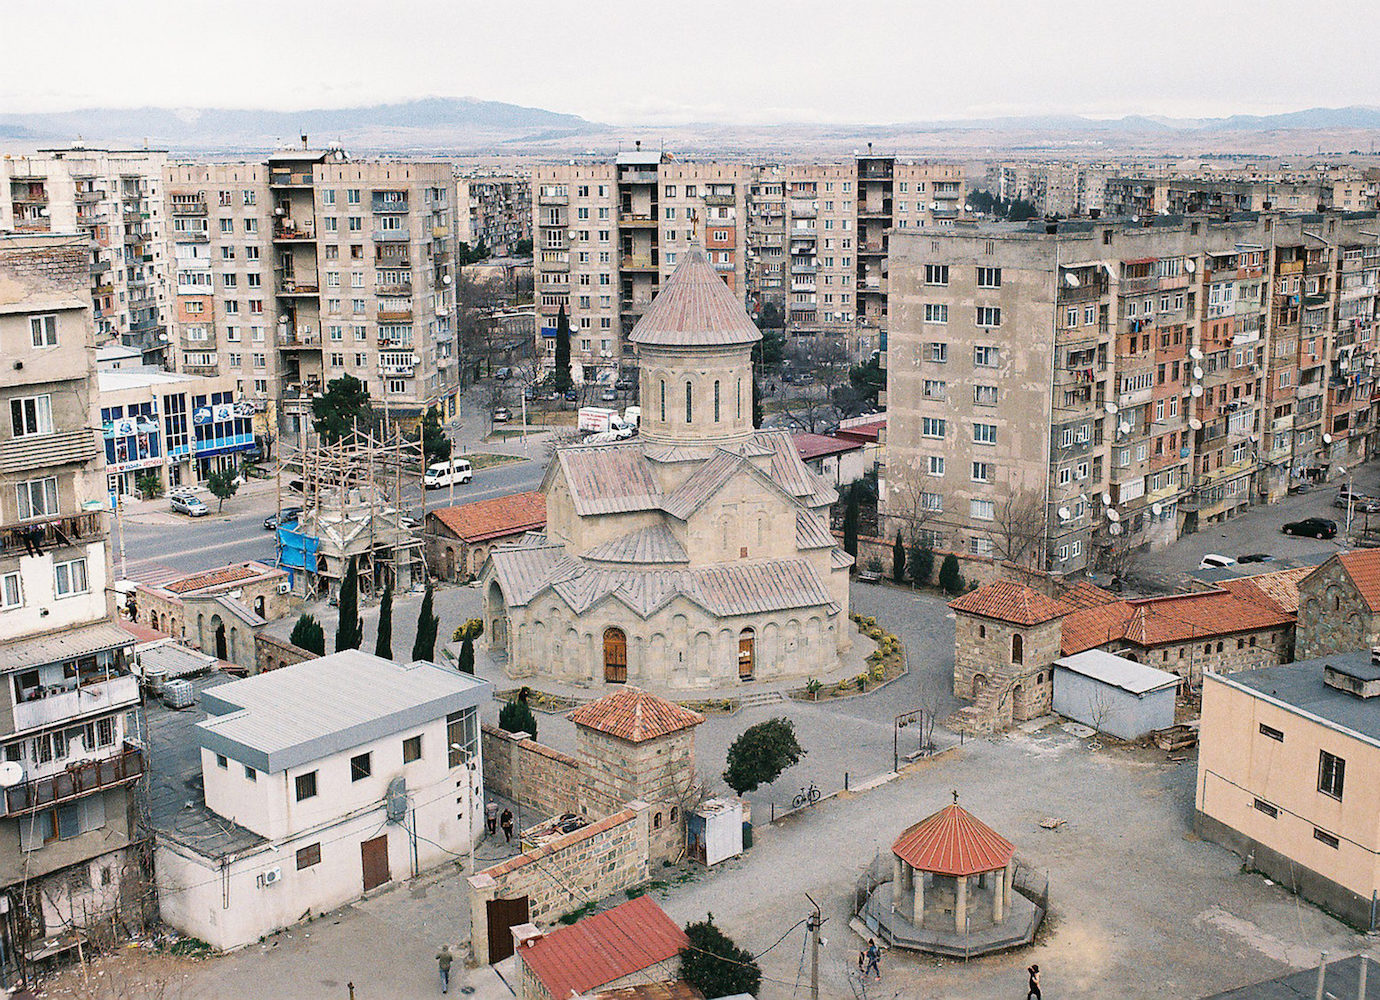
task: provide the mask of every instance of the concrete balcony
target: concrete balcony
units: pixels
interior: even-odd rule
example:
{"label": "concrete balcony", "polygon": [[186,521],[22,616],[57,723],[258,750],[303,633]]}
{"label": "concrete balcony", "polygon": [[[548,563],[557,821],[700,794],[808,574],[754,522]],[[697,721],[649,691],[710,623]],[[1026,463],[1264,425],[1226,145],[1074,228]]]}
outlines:
{"label": "concrete balcony", "polygon": [[194,201],[192,202],[173,202],[170,207],[170,213],[175,216],[206,216],[208,210],[205,201]]}
{"label": "concrete balcony", "polygon": [[285,225],[279,224],[274,226],[273,237],[274,242],[314,242],[316,238],[313,231],[308,228],[289,227]]}
{"label": "concrete balcony", "polygon": [[0,527],[0,555],[22,555],[35,549],[44,552],[60,548],[77,546],[106,537],[107,531],[104,510],[93,510],[64,516],[13,523]]}
{"label": "concrete balcony", "polygon": [[117,710],[139,704],[138,680],[131,674],[126,674],[19,702],[12,707],[15,732],[21,732],[58,725],[80,717]]}
{"label": "concrete balcony", "polygon": [[275,187],[313,187],[313,175],[310,171],[270,170],[269,185]]}
{"label": "concrete balcony", "polygon": [[654,228],[658,225],[654,215],[620,211],[618,218],[618,225],[622,228]]}
{"label": "concrete balcony", "polygon": [[145,769],[143,753],[139,748],[127,743],[110,757],[74,764],[62,773],[14,785],[4,790],[4,816],[14,817],[63,803],[97,791],[134,782],[143,776]]}
{"label": "concrete balcony", "polygon": [[377,243],[385,243],[406,242],[410,241],[411,237],[410,232],[406,229],[391,230],[377,230],[372,233],[372,239]]}

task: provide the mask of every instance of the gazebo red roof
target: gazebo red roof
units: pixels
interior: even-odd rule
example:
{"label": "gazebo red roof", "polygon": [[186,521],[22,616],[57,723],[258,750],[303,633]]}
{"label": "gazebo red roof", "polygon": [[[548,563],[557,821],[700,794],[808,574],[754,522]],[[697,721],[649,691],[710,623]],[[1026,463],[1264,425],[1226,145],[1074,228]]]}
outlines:
{"label": "gazebo red roof", "polygon": [[942,809],[904,831],[893,844],[892,852],[917,870],[951,876],[968,876],[1005,868],[1014,854],[1014,845],[955,803]]}

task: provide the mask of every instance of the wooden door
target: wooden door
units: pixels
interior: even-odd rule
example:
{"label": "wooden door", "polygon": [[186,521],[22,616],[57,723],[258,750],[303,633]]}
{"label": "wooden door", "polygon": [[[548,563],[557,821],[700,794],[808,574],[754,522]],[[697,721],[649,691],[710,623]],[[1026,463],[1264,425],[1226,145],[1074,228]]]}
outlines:
{"label": "wooden door", "polygon": [[387,834],[361,843],[361,851],[363,875],[363,887],[366,892],[386,883],[391,879],[388,857],[388,839]]}
{"label": "wooden door", "polygon": [[529,921],[528,897],[524,896],[514,899],[497,898],[486,902],[489,944],[489,964],[495,964],[514,954],[514,943],[511,931],[512,927]]}
{"label": "wooden door", "polygon": [[627,646],[625,633],[619,628],[608,628],[604,634],[604,680],[610,683],[625,683],[627,679]]}
{"label": "wooden door", "polygon": [[754,634],[752,630],[744,630],[740,636],[738,656],[739,680],[752,680],[755,670],[755,649]]}

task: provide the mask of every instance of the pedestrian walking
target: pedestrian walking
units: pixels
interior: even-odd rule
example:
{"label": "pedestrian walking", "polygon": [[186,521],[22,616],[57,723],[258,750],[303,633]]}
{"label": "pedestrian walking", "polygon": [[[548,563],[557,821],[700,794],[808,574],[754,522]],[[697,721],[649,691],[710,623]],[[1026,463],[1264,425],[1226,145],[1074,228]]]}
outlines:
{"label": "pedestrian walking", "polygon": [[879,982],[882,978],[879,966],[880,954],[880,950],[874,939],[869,939],[868,945],[866,951],[867,965],[863,975],[865,980],[867,973],[875,972]]}
{"label": "pedestrian walking", "polygon": [[1033,964],[1027,969],[1029,978],[1027,1000],[1042,1000],[1040,985],[1040,972],[1038,964]]}
{"label": "pedestrian walking", "polygon": [[512,811],[506,808],[502,811],[501,818],[501,824],[504,834],[506,843],[510,843],[512,838],[514,823],[514,819]]}
{"label": "pedestrian walking", "polygon": [[439,972],[442,994],[448,993],[449,978],[453,957],[448,944],[443,944],[436,956]]}
{"label": "pedestrian walking", "polygon": [[489,835],[493,835],[497,832],[497,828],[499,809],[499,804],[491,800],[486,807],[486,819],[487,831]]}

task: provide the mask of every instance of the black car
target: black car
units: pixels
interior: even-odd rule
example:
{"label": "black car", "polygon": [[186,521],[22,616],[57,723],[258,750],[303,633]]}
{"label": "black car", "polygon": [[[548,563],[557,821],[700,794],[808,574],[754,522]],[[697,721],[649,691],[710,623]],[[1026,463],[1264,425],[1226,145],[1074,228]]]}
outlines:
{"label": "black car", "polygon": [[1298,535],[1323,539],[1330,539],[1336,537],[1338,529],[1336,522],[1326,518],[1312,517],[1300,521],[1287,523],[1282,528],[1283,533],[1287,535]]}
{"label": "black car", "polygon": [[279,512],[267,516],[262,523],[265,530],[273,530],[280,526],[298,521],[303,509],[299,507],[285,507]]}
{"label": "black car", "polygon": [[1237,557],[1238,564],[1243,564],[1258,563],[1272,560],[1273,556],[1267,553],[1252,553],[1241,555]]}

